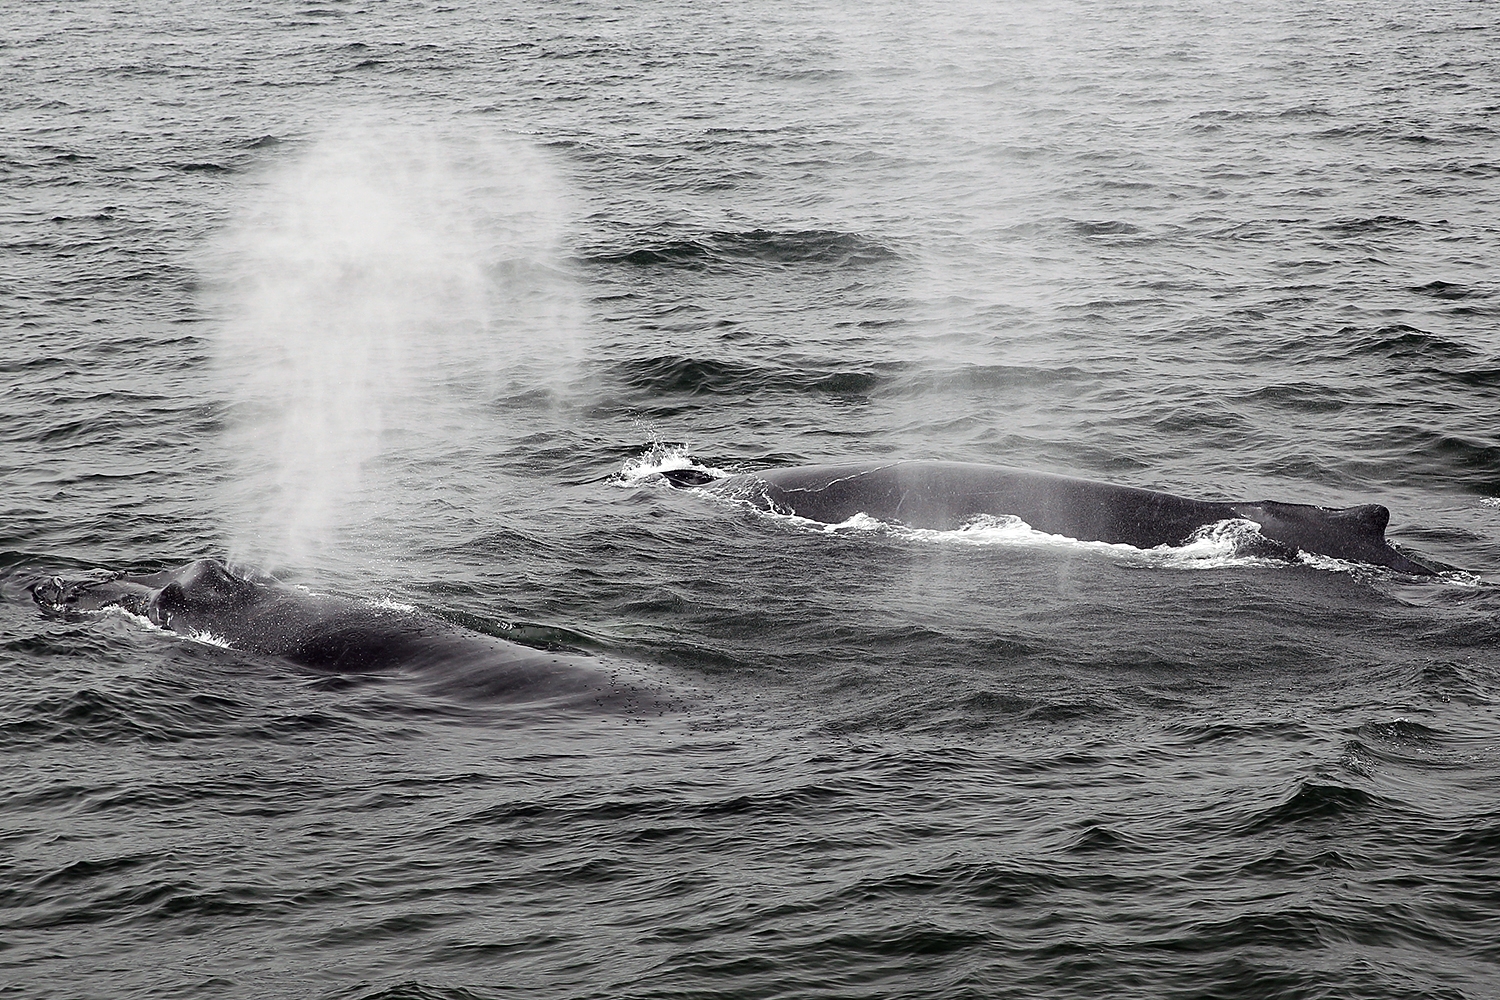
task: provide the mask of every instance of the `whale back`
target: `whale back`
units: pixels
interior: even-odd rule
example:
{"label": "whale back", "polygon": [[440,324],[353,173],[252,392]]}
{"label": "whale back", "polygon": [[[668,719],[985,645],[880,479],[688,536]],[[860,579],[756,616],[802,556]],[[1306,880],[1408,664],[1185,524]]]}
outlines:
{"label": "whale back", "polygon": [[820,465],[775,469],[716,480],[691,470],[666,475],[675,486],[694,486],[771,511],[838,525],[857,514],[918,528],[954,530],[981,516],[1016,516],[1037,531],[1088,541],[1100,541],[1144,548],[1185,543],[1198,529],[1224,520],[1243,519],[1257,523],[1263,536],[1285,546],[1426,576],[1434,572],[1394,550],[1383,538],[1390,512],[1376,504],[1337,509],[1269,501],[1236,503],[1198,500],[1152,490],[1000,466],[931,461],[910,461],[879,464]]}
{"label": "whale back", "polygon": [[604,710],[632,715],[685,708],[685,698],[625,663],[575,653],[541,650],[463,628],[443,618],[413,609],[376,605],[364,600],[317,594],[271,581],[242,579],[216,560],[201,560],[179,568],[146,575],[99,574],[77,581],[53,576],[31,585],[33,600],[48,611],[64,615],[118,608],[149,618],[160,627],[247,653],[280,658],[309,668],[341,674],[400,674],[414,678],[430,694],[482,703],[502,702],[541,719],[559,712]]}
{"label": "whale back", "polygon": [[1160,492],[1006,467],[947,462],[901,462],[882,465],[815,466],[772,470],[719,481],[708,488],[772,511],[827,523],[840,523],[859,513],[916,528],[954,530],[981,516],[1018,517],[1035,530],[1083,540],[1128,544],[1143,548],[1182,542],[1200,526],[1234,516],[1228,505],[1188,499]]}
{"label": "whale back", "polygon": [[359,601],[331,595],[310,594],[278,584],[260,583],[237,576],[219,561],[206,559],[183,566],[150,599],[146,616],[159,626],[181,632],[212,634],[243,650],[286,658],[314,668],[349,671],[366,671],[423,658],[432,652],[431,634],[438,631],[425,619],[401,613],[384,613]]}

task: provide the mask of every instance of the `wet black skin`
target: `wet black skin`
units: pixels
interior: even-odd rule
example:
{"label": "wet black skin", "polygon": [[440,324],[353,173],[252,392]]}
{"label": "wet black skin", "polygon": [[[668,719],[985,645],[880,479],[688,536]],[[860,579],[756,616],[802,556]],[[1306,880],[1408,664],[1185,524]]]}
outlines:
{"label": "wet black skin", "polygon": [[397,672],[418,675],[433,687],[466,697],[568,706],[601,705],[653,713],[663,695],[642,685],[638,677],[626,678],[626,665],[591,656],[543,651],[461,628],[430,614],[374,606],[366,602],[337,596],[312,594],[274,582],[245,579],[215,560],[202,560],[174,569],[141,576],[117,575],[70,581],[55,577],[31,586],[34,601],[51,612],[69,614],[120,609],[147,619],[161,628],[190,635],[209,635],[239,650],[283,659],[314,669],[344,673]]}
{"label": "wet black skin", "polygon": [[1271,501],[1203,502],[1157,491],[997,466],[939,460],[806,466],[767,470],[719,479],[697,470],[671,470],[662,474],[677,487],[696,487],[767,510],[836,525],[859,513],[916,528],[952,530],[981,515],[1018,517],[1035,530],[1081,540],[1129,544],[1143,549],[1184,543],[1199,529],[1224,520],[1239,519],[1256,523],[1262,536],[1287,548],[1385,567],[1411,575],[1432,576],[1436,571],[1393,549],[1383,537],[1390,511],[1375,504],[1339,509]]}

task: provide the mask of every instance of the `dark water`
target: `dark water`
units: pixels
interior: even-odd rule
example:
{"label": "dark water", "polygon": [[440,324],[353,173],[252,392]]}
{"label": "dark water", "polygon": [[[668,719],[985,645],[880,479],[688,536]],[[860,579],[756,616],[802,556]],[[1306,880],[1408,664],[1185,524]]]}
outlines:
{"label": "dark water", "polygon": [[[501,4],[10,5],[0,17],[0,642],[0,994],[30,997],[1500,997],[1500,318],[1500,20],[1491,4],[1006,4],[922,12],[884,5]],[[826,532],[670,491],[649,474],[681,444],[696,462],[728,469],[863,457],[947,458],[1045,469],[1199,496],[1390,506],[1395,543],[1456,569],[1431,582],[1334,562],[1263,562],[1214,548],[1148,553],[987,529],[933,536],[854,525]],[[319,591],[396,600],[518,641],[642,664],[683,695],[680,712],[545,715],[404,676],[334,676],[158,631],[126,616],[45,617],[24,590],[37,577],[102,568],[146,572],[203,556],[233,557]]]}

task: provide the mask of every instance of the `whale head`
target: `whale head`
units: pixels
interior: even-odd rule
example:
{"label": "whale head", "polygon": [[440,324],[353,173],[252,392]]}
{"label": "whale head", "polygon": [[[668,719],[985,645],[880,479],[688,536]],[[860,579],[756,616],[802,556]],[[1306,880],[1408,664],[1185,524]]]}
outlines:
{"label": "whale head", "polygon": [[32,585],[28,588],[35,603],[47,610],[62,613],[98,612],[115,607],[145,618],[147,605],[153,593],[153,588],[136,581],[113,575],[75,580],[68,580],[55,576]]}
{"label": "whale head", "polygon": [[133,577],[99,572],[83,579],[69,580],[56,576],[34,583],[28,588],[35,603],[49,611],[63,614],[97,612],[116,608],[147,619],[164,628],[172,628],[172,619],[185,612],[213,612],[254,604],[262,588],[254,582],[234,575],[220,562],[204,559],[172,571]]}

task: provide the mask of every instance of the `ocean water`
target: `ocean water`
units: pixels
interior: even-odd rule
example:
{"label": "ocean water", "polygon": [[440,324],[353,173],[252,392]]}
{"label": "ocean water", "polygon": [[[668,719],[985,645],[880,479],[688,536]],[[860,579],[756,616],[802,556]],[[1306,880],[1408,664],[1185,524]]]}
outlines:
{"label": "ocean water", "polygon": [[[963,4],[436,3],[10,3],[0,21],[0,996],[25,997],[1196,997],[1500,997],[1500,183],[1500,14],[1489,4],[1143,2]],[[823,461],[936,457],[1042,469],[1203,498],[1388,505],[1392,542],[1448,569],[1430,581],[1319,558],[1268,561],[1219,543],[1145,552],[991,525],[933,534],[862,519],[829,529],[671,490],[653,470],[687,464],[732,471]],[[125,614],[45,615],[26,588],[53,575],[154,571],[208,556],[274,574],[292,586],[431,613],[477,633],[647,671],[675,694],[648,712],[546,712],[411,673],[334,673],[162,631]]]}

